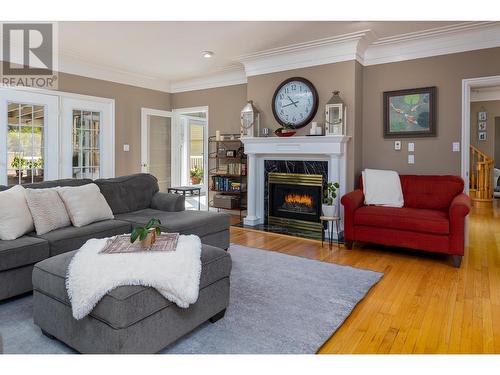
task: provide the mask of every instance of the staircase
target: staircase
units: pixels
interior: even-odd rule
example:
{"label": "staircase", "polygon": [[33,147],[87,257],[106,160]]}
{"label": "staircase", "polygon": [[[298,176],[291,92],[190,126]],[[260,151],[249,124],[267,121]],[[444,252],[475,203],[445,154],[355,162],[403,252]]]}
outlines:
{"label": "staircase", "polygon": [[469,192],[474,206],[479,207],[491,207],[493,200],[493,178],[492,173],[494,165],[494,159],[492,158],[475,147],[471,145],[470,148],[470,160],[471,164],[469,182]]}

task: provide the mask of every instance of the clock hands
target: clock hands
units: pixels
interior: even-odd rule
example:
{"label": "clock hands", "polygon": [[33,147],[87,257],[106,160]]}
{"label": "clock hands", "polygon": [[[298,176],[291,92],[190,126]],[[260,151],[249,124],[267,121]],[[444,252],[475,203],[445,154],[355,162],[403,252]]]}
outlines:
{"label": "clock hands", "polygon": [[290,104],[292,104],[296,107],[297,107],[296,103],[298,103],[298,101],[294,102],[292,98],[289,96],[287,96],[292,103]]}
{"label": "clock hands", "polygon": [[299,101],[293,101],[293,99],[289,96],[287,97],[290,99],[291,103],[284,105],[281,106],[281,108],[283,108],[293,105],[296,107],[297,107],[297,103],[299,103]]}

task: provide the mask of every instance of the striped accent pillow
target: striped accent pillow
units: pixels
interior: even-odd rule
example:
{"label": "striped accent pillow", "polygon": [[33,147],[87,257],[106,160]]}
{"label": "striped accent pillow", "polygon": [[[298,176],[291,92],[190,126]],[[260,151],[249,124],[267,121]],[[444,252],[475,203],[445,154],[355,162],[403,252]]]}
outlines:
{"label": "striped accent pillow", "polygon": [[58,188],[46,188],[44,189],[26,189],[26,197],[29,209],[30,209],[37,235],[41,235],[59,228],[70,226],[71,222],[65,206],[56,189]]}

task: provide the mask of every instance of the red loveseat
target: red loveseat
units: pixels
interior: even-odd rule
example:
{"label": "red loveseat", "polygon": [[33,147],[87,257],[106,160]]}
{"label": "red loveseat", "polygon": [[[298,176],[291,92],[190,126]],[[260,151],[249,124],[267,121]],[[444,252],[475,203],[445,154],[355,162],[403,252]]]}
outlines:
{"label": "red loveseat", "polygon": [[392,246],[396,246],[448,254],[452,256],[455,267],[460,267],[461,261],[464,251],[465,218],[469,213],[471,205],[470,198],[463,193],[464,183],[461,177],[455,176],[400,175],[405,207],[399,208],[372,206],[365,206],[362,180],[360,176],[360,188],[343,196],[341,202],[344,207],[344,235],[346,248],[351,249],[354,240]]}

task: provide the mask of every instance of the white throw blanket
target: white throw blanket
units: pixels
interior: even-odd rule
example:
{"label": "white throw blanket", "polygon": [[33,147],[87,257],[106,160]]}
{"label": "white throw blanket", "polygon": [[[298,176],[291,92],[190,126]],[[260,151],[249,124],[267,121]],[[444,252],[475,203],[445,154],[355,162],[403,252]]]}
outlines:
{"label": "white throw blanket", "polygon": [[116,287],[128,285],[137,285],[153,287],[167,299],[184,308],[196,302],[198,298],[201,272],[201,243],[199,237],[192,235],[179,235],[176,252],[151,252],[108,254],[99,254],[108,239],[92,239],[86,242],[73,258],[68,268],[66,280],[66,286],[72,306],[73,318],[81,319],[90,313],[103,296]]}

